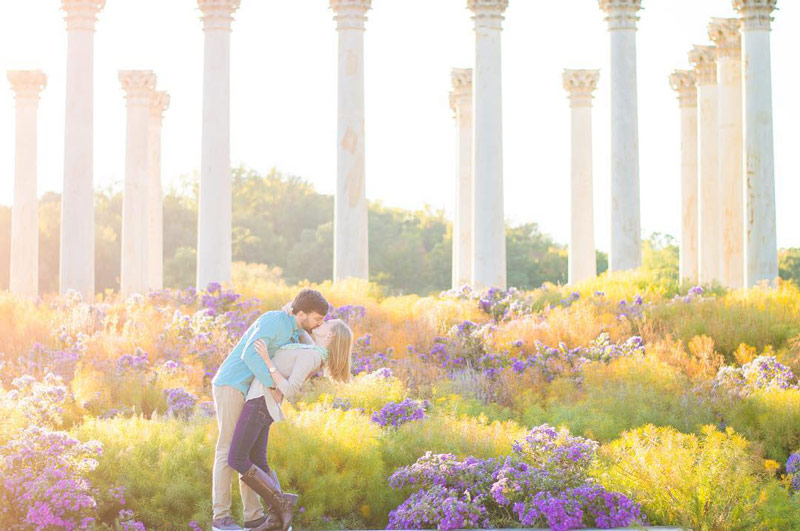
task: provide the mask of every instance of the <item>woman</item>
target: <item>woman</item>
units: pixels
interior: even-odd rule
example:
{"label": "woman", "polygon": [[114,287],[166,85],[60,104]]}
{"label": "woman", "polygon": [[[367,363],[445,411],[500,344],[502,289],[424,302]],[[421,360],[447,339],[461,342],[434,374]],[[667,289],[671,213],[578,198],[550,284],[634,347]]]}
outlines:
{"label": "woman", "polygon": [[342,320],[329,320],[312,331],[313,344],[292,343],[280,348],[271,360],[266,344],[259,339],[255,344],[256,350],[265,362],[275,383],[275,387],[267,389],[255,378],[252,383],[234,433],[228,458],[230,466],[242,475],[242,481],[259,494],[265,503],[276,515],[283,531],[288,531],[293,515],[293,500],[291,495],[284,495],[276,476],[269,468],[267,462],[267,447],[269,431],[271,424],[285,419],[281,407],[283,398],[290,398],[298,392],[308,377],[323,366],[328,377],[341,382],[349,382],[351,366],[352,331]]}

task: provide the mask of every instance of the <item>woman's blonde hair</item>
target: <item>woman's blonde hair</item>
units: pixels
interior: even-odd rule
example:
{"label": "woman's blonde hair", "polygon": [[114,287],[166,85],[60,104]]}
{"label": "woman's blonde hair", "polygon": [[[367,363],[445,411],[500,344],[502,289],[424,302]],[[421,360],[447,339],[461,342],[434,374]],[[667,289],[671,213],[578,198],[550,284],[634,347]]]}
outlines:
{"label": "woman's blonde hair", "polygon": [[326,372],[328,376],[334,380],[341,382],[348,382],[351,377],[351,354],[353,342],[353,334],[351,330],[344,321],[337,319],[328,321],[332,328],[333,336],[328,346],[329,355],[326,365]]}

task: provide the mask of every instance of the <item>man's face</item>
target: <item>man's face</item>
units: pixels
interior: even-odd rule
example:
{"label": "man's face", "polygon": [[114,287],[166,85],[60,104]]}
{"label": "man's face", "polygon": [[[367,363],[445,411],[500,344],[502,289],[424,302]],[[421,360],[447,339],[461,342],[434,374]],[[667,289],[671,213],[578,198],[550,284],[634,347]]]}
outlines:
{"label": "man's face", "polygon": [[301,311],[296,314],[298,325],[304,329],[308,332],[310,332],[318,327],[322,324],[324,320],[324,316],[316,312],[306,313]]}

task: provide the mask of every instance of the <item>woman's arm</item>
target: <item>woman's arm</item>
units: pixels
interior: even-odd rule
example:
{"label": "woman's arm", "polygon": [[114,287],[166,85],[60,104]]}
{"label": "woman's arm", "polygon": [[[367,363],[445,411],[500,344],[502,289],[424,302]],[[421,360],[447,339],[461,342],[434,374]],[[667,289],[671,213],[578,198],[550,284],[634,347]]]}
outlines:
{"label": "woman's arm", "polygon": [[276,368],[269,355],[267,344],[262,340],[260,339],[255,342],[254,346],[256,351],[266,364],[272,378],[278,388],[272,387],[266,388],[272,395],[276,402],[281,402],[283,398],[283,394],[278,384],[279,380],[285,384],[286,380],[280,372]]}
{"label": "woman's arm", "polygon": [[293,367],[292,372],[287,380],[278,370],[272,371],[275,366],[271,359],[268,358],[266,344],[261,345],[257,340],[255,346],[257,351],[262,357],[266,357],[265,362],[269,368],[278,390],[285,397],[290,397],[297,393],[301,388],[308,376],[318,368],[321,363],[321,359],[316,351],[308,349],[307,353],[298,357]]}

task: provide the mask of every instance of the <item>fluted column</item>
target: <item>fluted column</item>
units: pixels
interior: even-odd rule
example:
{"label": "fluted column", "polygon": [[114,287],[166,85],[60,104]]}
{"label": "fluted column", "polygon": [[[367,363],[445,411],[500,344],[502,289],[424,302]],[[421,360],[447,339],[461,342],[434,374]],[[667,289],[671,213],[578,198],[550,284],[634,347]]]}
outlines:
{"label": "fluted column", "polygon": [[127,107],[126,160],[122,221],[120,292],[125,296],[135,293],[146,293],[148,286],[148,244],[147,240],[148,228],[148,198],[149,164],[148,166],[150,105],[155,88],[156,76],[152,71],[134,70],[119,72],[119,79],[126,94]]}
{"label": "fluted column", "polygon": [[563,85],[569,94],[571,113],[571,144],[572,148],[571,167],[571,217],[568,268],[568,283],[573,284],[596,276],[596,260],[594,234],[593,185],[592,106],[593,93],[596,89],[599,78],[599,70],[565,70],[563,74]]}
{"label": "fluted column", "polygon": [[742,52],[744,87],[744,108],[743,119],[744,141],[744,256],[744,286],[749,287],[763,280],[773,281],[778,275],[776,224],[771,66],[770,35],[772,18],[771,13],[776,8],[777,0],[733,0],[734,8],[742,15]]}
{"label": "fluted column", "polygon": [[744,260],[743,253],[743,197],[743,157],[741,47],[740,20],[714,18],[709,26],[709,36],[716,46],[717,58],[718,122],[718,171],[721,239],[720,256],[720,279],[723,284],[732,288],[742,288],[744,284],[743,271]]}
{"label": "fluted column", "polygon": [[680,280],[697,284],[698,278],[698,139],[697,135],[698,125],[696,76],[694,72],[677,70],[670,77],[670,84],[678,94],[681,116],[681,216],[680,261]]}
{"label": "fluted column", "polygon": [[37,116],[39,97],[47,82],[45,73],[38,71],[8,71],[8,78],[14,91],[16,100],[16,138],[14,192],[14,201],[12,209],[10,272],[10,289],[12,293],[30,297],[38,297],[38,246],[39,234],[37,184]]}
{"label": "fluted column", "polygon": [[232,175],[230,165],[230,38],[233,15],[240,5],[240,0],[197,0],[202,16],[204,35],[204,64],[201,163],[198,212],[197,279],[197,288],[205,288],[210,282],[230,282],[232,265]]}
{"label": "fluted column", "polygon": [[698,277],[701,284],[720,280],[721,244],[720,217],[720,204],[718,165],[718,128],[717,121],[718,113],[716,51],[714,46],[695,46],[689,54],[689,60],[694,65],[698,86],[698,232],[698,250],[699,256]]}
{"label": "fluted column", "polygon": [[163,197],[161,173],[161,159],[163,114],[169,106],[170,98],[166,92],[160,91],[152,93],[149,108],[148,145],[148,174],[147,197],[147,258],[148,262],[147,285],[150,290],[159,290],[163,288]]}
{"label": "fluted column", "polygon": [[105,0],[62,0],[62,9],[65,13],[68,36],[68,49],[66,73],[66,84],[64,174],[61,210],[60,273],[60,293],[75,289],[87,299],[93,298],[95,281],[94,246],[93,134],[93,45],[95,26],[98,14],[105,5]]}
{"label": "fluted column", "polygon": [[470,284],[472,276],[473,193],[474,189],[474,157],[473,148],[472,69],[453,69],[451,76],[453,89],[450,94],[450,101],[456,124],[456,143],[457,147],[456,198],[453,231],[452,285],[454,289]]}
{"label": "fluted column", "polygon": [[338,35],[338,116],[337,139],[337,180],[334,219],[334,260],[333,275],[335,281],[350,278],[368,279],[369,275],[368,222],[368,208],[365,191],[365,122],[364,99],[364,37],[366,14],[371,6],[371,0],[330,0],[330,6],[333,11]]}
{"label": "fluted column", "polygon": [[472,10],[476,37],[476,47],[473,94],[474,130],[474,160],[473,263],[472,285],[479,289],[491,287],[506,288],[506,254],[503,175],[501,44],[503,14],[508,6],[508,0],[468,0],[468,7]]}
{"label": "fluted column", "polygon": [[633,269],[641,265],[642,258],[640,212],[639,160],[638,133],[638,106],[636,32],[637,14],[641,7],[641,0],[599,0],[600,7],[606,13],[611,43],[611,156],[612,160],[611,183],[611,248],[609,258],[609,269],[613,271]]}

